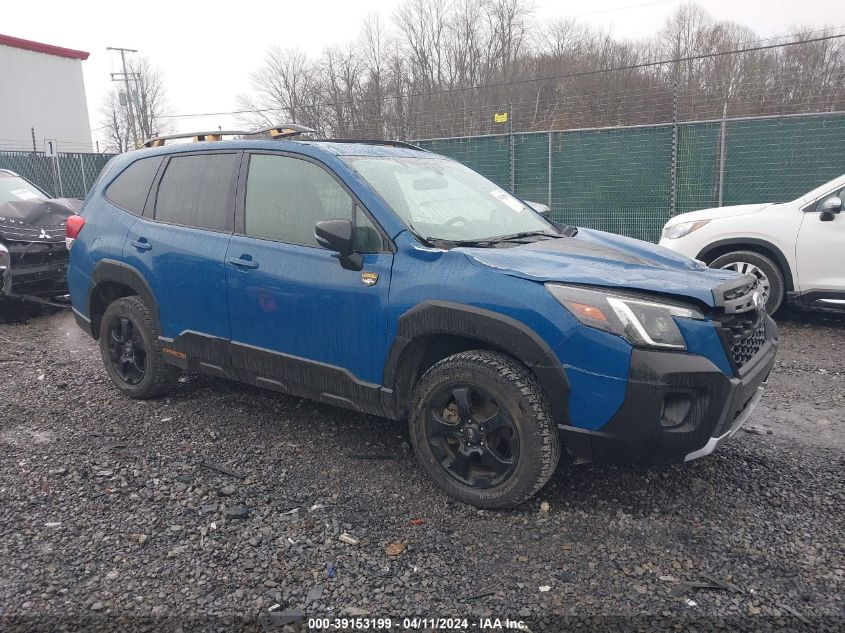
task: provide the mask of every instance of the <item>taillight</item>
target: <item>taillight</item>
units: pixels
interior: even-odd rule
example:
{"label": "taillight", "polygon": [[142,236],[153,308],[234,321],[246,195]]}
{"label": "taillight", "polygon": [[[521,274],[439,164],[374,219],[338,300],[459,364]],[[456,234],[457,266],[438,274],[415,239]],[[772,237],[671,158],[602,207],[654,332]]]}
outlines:
{"label": "taillight", "polygon": [[85,222],[84,218],[79,215],[72,215],[67,218],[66,225],[66,246],[68,250],[70,250],[76,238],[83,227]]}

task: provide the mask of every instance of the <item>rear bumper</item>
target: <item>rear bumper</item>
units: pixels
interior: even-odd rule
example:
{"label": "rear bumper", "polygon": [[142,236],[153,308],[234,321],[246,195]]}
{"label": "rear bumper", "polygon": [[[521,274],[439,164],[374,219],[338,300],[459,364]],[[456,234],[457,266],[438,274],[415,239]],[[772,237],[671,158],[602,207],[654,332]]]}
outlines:
{"label": "rear bumper", "polygon": [[671,463],[687,461],[709,454],[731,437],[748,418],[759,401],[775,359],[777,344],[777,326],[767,316],[766,341],[752,360],[743,367],[740,376],[727,376],[706,357],[684,353],[635,349],[632,353],[625,401],[614,417],[603,428],[593,431],[562,425],[560,429],[564,444],[572,455],[578,460],[641,463]]}

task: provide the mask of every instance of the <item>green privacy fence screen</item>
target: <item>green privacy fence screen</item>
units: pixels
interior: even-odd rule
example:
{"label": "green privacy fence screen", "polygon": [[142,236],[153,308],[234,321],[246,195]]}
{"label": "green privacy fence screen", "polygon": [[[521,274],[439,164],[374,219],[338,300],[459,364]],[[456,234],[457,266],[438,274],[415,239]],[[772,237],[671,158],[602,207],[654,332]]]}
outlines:
{"label": "green privacy fence screen", "polygon": [[455,158],[526,199],[550,205],[555,220],[654,241],[658,240],[661,226],[674,214],[715,206],[794,199],[809,190],[845,172],[845,113],[833,113],[613,128],[574,130],[415,141],[421,147]]}
{"label": "green privacy fence screen", "polygon": [[[507,134],[415,141],[424,148],[455,158],[526,199],[550,205],[555,220],[656,241],[663,223],[674,214],[715,206],[794,199],[809,190],[845,172],[845,113],[834,113],[737,119],[645,126]],[[54,196],[83,198],[112,154],[62,153],[55,159],[33,152],[0,151],[0,167],[14,170]]]}
{"label": "green privacy fence screen", "polygon": [[0,151],[0,169],[9,169],[24,177],[55,197],[84,198],[104,166],[113,155],[109,154],[81,153],[68,153],[60,154],[55,158],[47,157],[40,153],[13,151]]}

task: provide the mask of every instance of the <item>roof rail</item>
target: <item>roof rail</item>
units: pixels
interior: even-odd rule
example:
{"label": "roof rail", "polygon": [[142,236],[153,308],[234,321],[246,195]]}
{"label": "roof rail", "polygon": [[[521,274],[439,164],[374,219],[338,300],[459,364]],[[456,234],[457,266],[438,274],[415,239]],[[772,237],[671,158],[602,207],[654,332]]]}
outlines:
{"label": "roof rail", "polygon": [[166,141],[180,139],[193,138],[195,142],[204,141],[219,141],[224,136],[231,136],[252,134],[248,131],[239,131],[235,130],[223,131],[217,131],[184,133],[159,136],[146,140],[142,145],[143,148],[156,147],[164,146]]}
{"label": "roof rail", "polygon": [[257,130],[250,133],[254,135],[259,134],[269,134],[274,139],[288,138],[305,133],[315,133],[314,129],[296,124],[290,123],[283,123],[281,124]]}
{"label": "roof rail", "polygon": [[207,141],[219,141],[224,136],[251,136],[261,134],[269,134],[271,138],[276,139],[290,138],[305,133],[314,133],[314,129],[294,124],[285,123],[252,131],[236,130],[200,132],[193,132],[159,136],[147,140],[142,144],[142,148],[159,147],[165,145],[166,141],[180,139],[193,138],[194,142]]}
{"label": "roof rail", "polygon": [[353,143],[372,145],[381,145],[407,149],[424,152],[428,152],[428,150],[413,144],[397,140],[371,139],[362,139],[343,138],[339,139],[308,139],[312,142]]}

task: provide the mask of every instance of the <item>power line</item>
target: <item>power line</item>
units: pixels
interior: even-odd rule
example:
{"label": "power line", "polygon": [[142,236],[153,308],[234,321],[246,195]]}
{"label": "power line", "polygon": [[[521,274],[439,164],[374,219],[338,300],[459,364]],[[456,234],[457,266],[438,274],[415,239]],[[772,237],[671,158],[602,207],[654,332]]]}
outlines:
{"label": "power line", "polygon": [[[742,54],[798,45],[803,45],[845,38],[845,33],[841,33],[808,39],[735,49],[678,58],[632,64],[621,66],[556,75],[482,84],[472,86],[406,94],[405,98],[425,97],[483,89],[523,85],[537,82],[575,78],[613,72],[646,68],[699,60],[717,58],[735,54]],[[241,110],[201,113],[191,113],[168,115],[160,117],[169,119],[206,117],[276,112],[278,108],[258,108]],[[332,102],[319,102],[298,106],[303,109],[321,106],[325,107],[347,104],[353,101],[336,101]],[[372,103],[395,100],[396,96],[384,96],[386,97],[354,100],[355,104]],[[793,35],[782,37],[795,37]]]}

